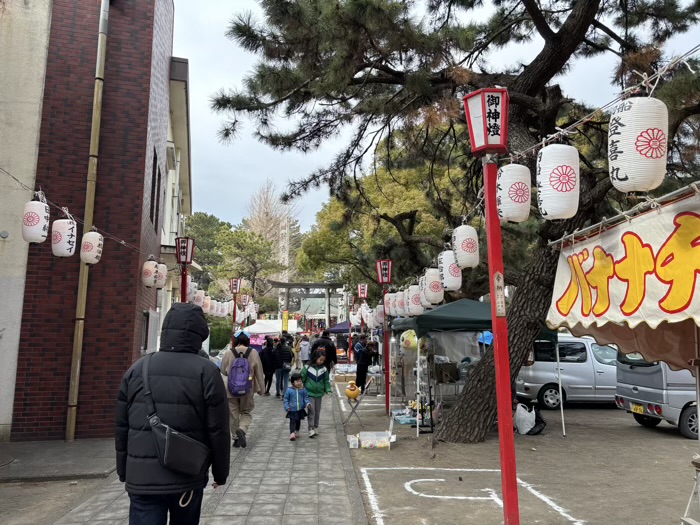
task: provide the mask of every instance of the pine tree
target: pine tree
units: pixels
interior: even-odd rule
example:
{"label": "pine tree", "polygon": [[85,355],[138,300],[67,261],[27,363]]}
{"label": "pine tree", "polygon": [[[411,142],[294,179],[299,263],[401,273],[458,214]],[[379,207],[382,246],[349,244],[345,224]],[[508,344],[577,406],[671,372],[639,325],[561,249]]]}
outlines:
{"label": "pine tree", "polygon": [[[255,21],[250,14],[239,15],[232,23],[228,35],[242,47],[261,57],[240,91],[223,90],[213,97],[213,108],[226,116],[220,138],[230,141],[240,129],[242,115],[253,121],[257,137],[275,149],[311,151],[350,125],[355,132],[346,148],[328,165],[289,185],[287,199],[324,183],[350,211],[361,198],[370,209],[373,203],[361,192],[367,164],[389,170],[428,165],[424,186],[436,212],[451,226],[462,212],[444,192],[462,190],[466,209],[474,207],[481,182],[478,165],[469,155],[459,98],[475,89],[497,85],[508,87],[511,98],[510,150],[522,151],[587,113],[589,109],[569,99],[555,80],[577,57],[614,53],[621,62],[615,81],[625,86],[636,83],[640,74],[660,66],[666,60],[660,50],[671,35],[682,33],[698,22],[700,3],[645,0],[606,2],[599,0],[497,0],[495,11],[484,18],[483,2],[475,0],[263,0],[264,21]],[[578,215],[571,220],[540,224],[531,256],[525,261],[509,313],[511,373],[515,380],[548,309],[558,256],[546,243],[590,223],[626,201],[612,189],[605,165],[607,143],[605,114],[583,126],[579,135],[569,138],[582,150],[581,199]],[[656,94],[667,102],[671,111],[672,172],[687,181],[697,166],[697,149],[683,147],[697,137],[698,94],[697,75],[677,68],[662,79]],[[492,353],[475,369],[457,404],[438,431],[438,438],[451,441],[482,442],[496,414]],[[530,42],[541,38],[542,48],[530,62],[511,69],[499,68],[487,59],[490,51],[513,43]],[[375,218],[394,227],[407,250],[425,243],[407,230],[416,214],[381,214]],[[433,174],[446,166],[462,174],[454,189],[440,188]]]}

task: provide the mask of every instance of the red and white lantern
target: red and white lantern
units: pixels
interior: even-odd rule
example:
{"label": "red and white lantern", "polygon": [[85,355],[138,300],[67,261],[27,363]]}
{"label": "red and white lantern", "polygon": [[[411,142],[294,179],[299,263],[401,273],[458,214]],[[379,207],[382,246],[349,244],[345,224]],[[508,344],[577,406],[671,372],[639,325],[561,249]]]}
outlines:
{"label": "red and white lantern", "polygon": [[26,242],[37,243],[43,243],[48,237],[50,217],[50,207],[46,202],[34,201],[30,201],[24,205],[22,232],[22,237]]}
{"label": "red and white lantern", "polygon": [[410,285],[407,291],[408,301],[407,308],[411,316],[417,316],[423,313],[424,309],[421,303],[420,296],[420,289],[418,285]]}
{"label": "red and white lantern", "polygon": [[440,275],[439,269],[435,268],[428,268],[425,273],[425,289],[424,293],[427,300],[433,305],[443,302],[444,298],[444,289]]}
{"label": "red and white lantern", "polygon": [[391,284],[392,268],[392,260],[378,260],[376,263],[378,282],[381,285],[386,285]]}
{"label": "red and white lantern", "polygon": [[438,269],[440,273],[440,278],[444,289],[448,291],[456,291],[460,290],[462,283],[462,272],[456,261],[454,253],[451,249],[440,253],[438,257]]}
{"label": "red and white lantern", "polygon": [[544,219],[549,220],[567,219],[575,216],[578,210],[580,187],[579,162],[579,153],[575,147],[562,144],[552,144],[541,149],[538,155],[537,168],[538,201],[540,212]]}
{"label": "red and white lantern", "polygon": [[654,190],[663,183],[666,173],[668,150],[668,108],[662,101],[653,98],[641,97],[628,99],[619,103],[611,113],[608,135],[608,155],[610,175],[613,186],[623,193],[640,192],[644,193]]}
{"label": "red and white lantern", "polygon": [[176,243],[176,256],[178,264],[182,265],[184,264],[188,265],[192,263],[195,245],[195,241],[193,238],[185,237],[179,237],[175,239]]}
{"label": "red and white lantern", "polygon": [[77,223],[71,218],[59,219],[53,222],[52,229],[52,252],[55,257],[70,257],[74,254],[76,249],[77,229]]}
{"label": "red and white lantern", "polygon": [[358,287],[358,298],[361,299],[367,299],[368,297],[368,285],[366,284],[359,284]]}
{"label": "red and white lantern", "polygon": [[90,264],[97,264],[100,260],[102,255],[104,243],[104,239],[102,235],[94,230],[83,235],[81,245],[80,258],[83,263]]}
{"label": "red and white lantern", "polygon": [[163,289],[167,283],[168,273],[168,269],[166,264],[158,264],[157,268],[156,289]]}
{"label": "red and white lantern", "polygon": [[508,128],[507,123],[509,104],[509,96],[506,88],[485,88],[471,93],[463,98],[469,131],[472,153],[478,156],[488,153],[505,154],[508,150]]}
{"label": "red and white lantern", "polygon": [[424,309],[430,308],[432,305],[427,299],[425,295],[426,279],[425,275],[420,276],[418,285],[419,287],[419,292],[421,304]]}
{"label": "red and white lantern", "polygon": [[230,281],[230,289],[232,294],[236,296],[239,292],[240,294],[240,289],[241,279],[239,278],[231,278]]}
{"label": "red and white lantern", "polygon": [[203,290],[197,290],[195,294],[194,300],[194,304],[203,308],[205,299],[205,291]]}
{"label": "red and white lantern", "polygon": [[146,287],[151,288],[156,286],[157,278],[157,271],[158,263],[152,257],[143,264],[141,278],[143,283]]}
{"label": "red and white lantern", "polygon": [[375,315],[376,319],[379,324],[383,324],[385,317],[386,313],[385,311],[384,304],[383,303],[379,303],[376,307],[375,311]]}
{"label": "red and white lantern", "polygon": [[404,291],[402,290],[396,293],[395,307],[396,315],[399,316],[406,316],[407,314],[406,308]]}
{"label": "red and white lantern", "polygon": [[528,219],[530,211],[531,199],[531,177],[530,170],[525,166],[517,164],[510,164],[500,168],[498,172],[497,187],[497,196],[498,214],[502,221],[517,223],[521,223]]}
{"label": "red and white lantern", "polygon": [[395,313],[393,309],[393,305],[394,295],[393,293],[388,293],[383,296],[385,297],[384,298],[385,314],[392,317],[395,317]]}
{"label": "red and white lantern", "polygon": [[209,314],[211,306],[211,297],[205,294],[203,302],[202,309],[205,314]]}
{"label": "red and white lantern", "polygon": [[472,226],[466,225],[461,225],[453,230],[452,235],[452,246],[457,265],[461,268],[473,268],[479,266],[479,244],[477,232]]}

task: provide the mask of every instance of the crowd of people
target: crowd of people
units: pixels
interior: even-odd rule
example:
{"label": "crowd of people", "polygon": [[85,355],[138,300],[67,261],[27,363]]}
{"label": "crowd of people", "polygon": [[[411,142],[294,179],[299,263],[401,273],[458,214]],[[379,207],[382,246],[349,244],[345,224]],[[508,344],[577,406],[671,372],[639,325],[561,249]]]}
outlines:
{"label": "crowd of people", "polygon": [[[338,361],[337,349],[327,330],[312,338],[305,335],[295,338],[285,332],[276,337],[268,337],[260,353],[251,347],[249,333],[242,331],[235,332],[231,347],[224,353],[220,370],[201,349],[210,332],[201,307],[187,303],[176,303],[164,318],[159,351],[141,358],[124,374],[117,398],[115,439],[118,475],[130,497],[129,525],[165,525],[170,514],[170,524],[195,525],[199,523],[203,494],[211,467],[214,489],[226,483],[229,474],[231,447],[245,448],[255,406],[254,395],[270,396],[274,377],[277,398],[282,399],[292,441],[299,439],[302,421],[307,420],[309,439],[318,436],[323,397],[331,393],[331,374]],[[376,354],[376,343],[368,343],[363,336],[352,350],[358,363],[358,385],[364,389],[367,370]]]}

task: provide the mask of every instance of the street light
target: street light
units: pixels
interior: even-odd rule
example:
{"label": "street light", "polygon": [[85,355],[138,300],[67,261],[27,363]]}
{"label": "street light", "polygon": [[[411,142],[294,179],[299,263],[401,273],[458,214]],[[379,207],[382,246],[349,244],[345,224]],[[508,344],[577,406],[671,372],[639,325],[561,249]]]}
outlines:
{"label": "street light", "polygon": [[[385,311],[383,329],[383,336],[385,380],[385,400],[386,414],[390,415],[390,406],[391,370],[388,322],[388,312]],[[390,284],[391,284],[392,260],[379,260],[376,262],[377,278],[379,285],[383,287],[383,295],[386,296]],[[385,297],[383,297],[383,304],[386,304]]]}
{"label": "street light", "polygon": [[463,98],[467,118],[472,154],[482,158],[484,173],[484,193],[486,212],[486,225],[493,333],[494,337],[494,355],[496,379],[497,406],[504,516],[504,525],[520,525],[512,415],[512,400],[505,297],[504,288],[501,227],[497,207],[497,155],[506,153],[508,149],[508,118],[509,98],[507,90],[503,88],[479,89]]}
{"label": "street light", "polygon": [[195,239],[187,237],[179,237],[175,239],[176,245],[176,256],[178,264],[181,266],[181,302],[187,302],[187,285],[188,265],[192,264],[195,245]]}

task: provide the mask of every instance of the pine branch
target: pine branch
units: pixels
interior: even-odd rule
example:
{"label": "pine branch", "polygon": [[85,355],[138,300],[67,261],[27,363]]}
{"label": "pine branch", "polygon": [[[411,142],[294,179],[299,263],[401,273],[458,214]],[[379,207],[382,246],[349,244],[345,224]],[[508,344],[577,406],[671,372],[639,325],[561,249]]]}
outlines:
{"label": "pine branch", "polygon": [[599,29],[604,32],[619,44],[625,50],[629,51],[633,51],[637,50],[637,47],[620,36],[614,31],[598,20],[594,20],[592,23],[593,27]]}
{"label": "pine branch", "polygon": [[535,0],[521,0],[537,30],[547,44],[549,42],[554,38],[555,34],[547,22],[542,11]]}

